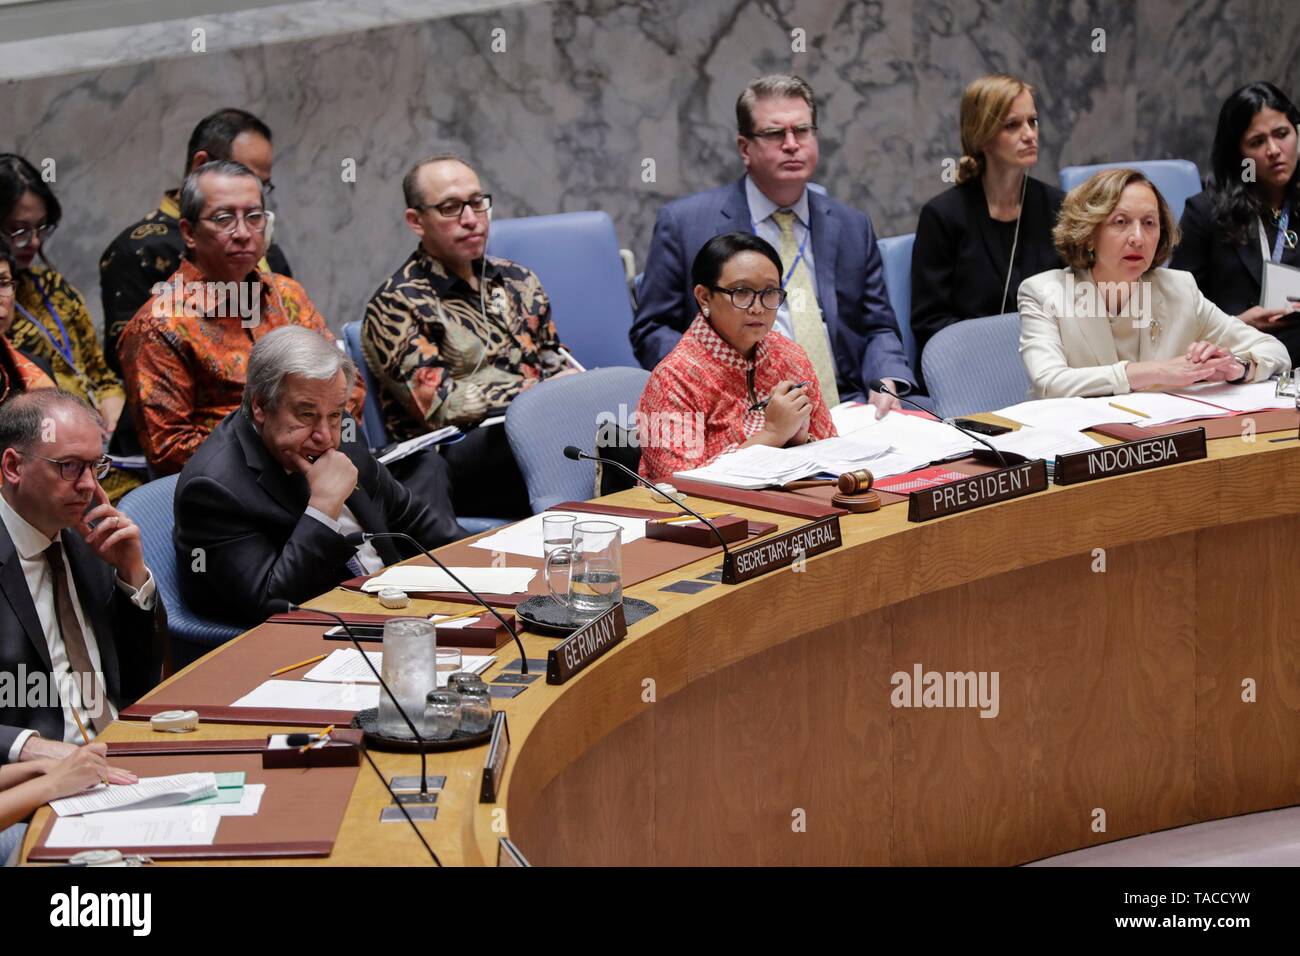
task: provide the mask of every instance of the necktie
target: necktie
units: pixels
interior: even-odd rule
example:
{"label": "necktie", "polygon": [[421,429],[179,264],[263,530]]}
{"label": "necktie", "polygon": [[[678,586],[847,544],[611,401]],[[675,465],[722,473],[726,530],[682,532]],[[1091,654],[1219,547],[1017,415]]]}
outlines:
{"label": "necktie", "polygon": [[[789,312],[796,342],[803,348],[816,373],[822,396],[828,407],[836,405],[839,401],[834,362],[810,271],[804,259],[800,256],[792,274],[786,284]],[[771,214],[780,229],[780,256],[787,269],[796,261],[798,250],[793,227],[796,215],[790,210],[779,210]]]}
{"label": "necktie", "polygon": [[[99,675],[92,667],[85,638],[75,612],[63,557],[61,542],[56,539],[45,551],[55,588],[57,625],[65,647],[70,669],[79,687],[85,689],[89,682],[93,682],[96,701],[100,704],[98,714],[90,714],[90,720],[96,733],[102,733],[112,722],[108,708],[107,698]],[[69,703],[86,711],[86,701],[73,699]]]}

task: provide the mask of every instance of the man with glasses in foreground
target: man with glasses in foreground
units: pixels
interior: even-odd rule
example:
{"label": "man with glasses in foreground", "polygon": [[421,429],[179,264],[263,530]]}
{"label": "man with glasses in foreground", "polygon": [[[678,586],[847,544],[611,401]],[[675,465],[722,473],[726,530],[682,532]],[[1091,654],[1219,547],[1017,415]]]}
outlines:
{"label": "man with glasses in foreground", "polygon": [[9,612],[0,616],[0,679],[14,692],[0,696],[0,745],[9,760],[67,756],[71,749],[52,743],[81,744],[104,730],[119,711],[152,688],[160,677],[161,648],[154,638],[155,581],[143,558],[139,527],[110,503],[98,480],[108,473],[97,414],[77,395],[50,387],[16,396],[0,407],[0,582]]}
{"label": "man with glasses in foreground", "polygon": [[798,76],[772,75],[753,80],[737,100],[738,149],[747,174],[734,183],[674,201],[661,210],[655,226],[630,339],[640,363],[651,370],[671,351],[697,312],[689,268],[697,252],[715,235],[738,231],[756,233],[778,251],[783,265],[780,285],[788,299],[776,312],[775,331],[801,345],[815,369],[823,397],[831,407],[842,400],[869,400],[879,415],[898,406],[896,397],[867,390],[872,379],[893,379],[893,390],[904,395],[912,389],[914,377],[903,352],[896,319],[888,299],[873,227],[866,215],[809,188],[819,160],[816,99],[810,86]]}
{"label": "man with glasses in foreground", "polygon": [[485,419],[503,415],[513,397],[544,379],[574,371],[559,340],[548,299],[536,274],[518,263],[486,255],[491,203],[472,167],[456,156],[442,153],[417,162],[403,179],[406,224],[419,240],[419,246],[380,287],[367,306],[362,332],[363,351],[369,368],[379,383],[385,421],[392,438],[405,439],[451,424],[466,432],[465,438],[442,449],[452,476],[455,513],[516,518],[531,514],[524,480],[507,442],[503,424],[482,425]]}
{"label": "man with glasses in foreground", "polygon": [[[222,419],[240,406],[252,344],[274,329],[290,324],[307,327],[333,340],[324,321],[300,284],[288,277],[261,270],[267,221],[261,181],[250,169],[231,161],[212,161],[187,176],[180,193],[180,229],[187,251],[178,269],[139,310],[122,333],[119,345],[130,410],[149,466],[156,476],[178,472]],[[349,400],[349,413],[360,419],[365,387],[358,377]]]}

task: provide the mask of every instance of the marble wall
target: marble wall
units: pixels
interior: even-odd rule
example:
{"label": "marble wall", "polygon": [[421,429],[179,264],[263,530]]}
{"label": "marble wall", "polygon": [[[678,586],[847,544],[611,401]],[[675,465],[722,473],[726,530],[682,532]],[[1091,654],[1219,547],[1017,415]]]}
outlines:
{"label": "marble wall", "polygon": [[[54,161],[66,219],[48,252],[98,309],[97,256],[117,230],[149,209],[182,172],[185,139],[197,118],[220,106],[240,105],[259,113],[275,131],[278,234],[301,280],[335,327],[359,315],[369,294],[414,245],[401,220],[400,178],[412,159],[434,150],[456,149],[476,164],[501,217],[600,208],[612,214],[621,240],[643,262],[657,209],[667,199],[736,177],[734,99],[745,83],[760,72],[796,71],[808,78],[821,96],[822,164],[817,177],[836,196],[869,212],[882,236],[913,230],[919,205],[946,186],[940,177],[943,160],[958,153],[956,117],[960,89],[970,78],[995,69],[1019,73],[1038,87],[1043,149],[1037,175],[1053,181],[1061,165],[1133,158],[1186,157],[1205,167],[1218,104],[1231,88],[1264,77],[1300,95],[1300,6],[1289,0],[620,0],[555,0],[414,20],[373,26],[309,38],[246,46],[257,31],[244,21],[240,41],[213,49],[6,81],[0,87],[0,148]],[[348,159],[356,161],[355,183],[341,175]],[[642,179],[647,159],[654,161],[654,182]]]}

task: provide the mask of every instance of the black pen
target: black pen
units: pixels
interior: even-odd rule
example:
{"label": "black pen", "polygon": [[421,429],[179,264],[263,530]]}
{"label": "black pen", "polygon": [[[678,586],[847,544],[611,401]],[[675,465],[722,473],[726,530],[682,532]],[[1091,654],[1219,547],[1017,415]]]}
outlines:
{"label": "black pen", "polygon": [[[750,406],[749,411],[753,412],[754,411],[764,410],[771,400],[771,397],[760,402],[757,402]],[[793,388],[802,388],[810,384],[810,380],[806,380],[795,384]]]}

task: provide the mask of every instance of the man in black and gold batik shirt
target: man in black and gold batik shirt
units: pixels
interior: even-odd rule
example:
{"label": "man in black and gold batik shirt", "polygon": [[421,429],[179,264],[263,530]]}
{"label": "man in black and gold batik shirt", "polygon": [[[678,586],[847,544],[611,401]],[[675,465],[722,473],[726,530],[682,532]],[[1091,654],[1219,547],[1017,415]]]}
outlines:
{"label": "man in black and gold batik shirt", "polygon": [[452,474],[453,498],[456,514],[519,517],[531,513],[524,482],[500,424],[480,427],[485,419],[503,414],[513,397],[544,379],[571,372],[551,318],[549,302],[536,274],[515,262],[485,255],[491,198],[483,193],[476,173],[460,159],[442,154],[417,163],[403,180],[407,224],[420,239],[420,246],[372,297],[366,309],[361,338],[366,361],[379,384],[381,405],[391,438],[405,439],[451,424],[466,431],[466,438],[442,449]]}
{"label": "man in black and gold batik shirt", "polygon": [[[179,268],[185,246],[179,228],[179,189],[165,192],[158,208],[120,233],[103,253],[99,264],[104,315],[104,355],[113,371],[121,375],[116,340],[139,308],[152,297],[154,284],[167,281]],[[186,174],[213,160],[233,160],[251,169],[263,183],[264,199],[268,201],[274,188],[271,178],[273,155],[270,129],[254,115],[238,109],[223,109],[203,118],[191,133],[186,156]],[[291,270],[280,248],[272,244],[267,249],[262,270],[292,277]]]}

